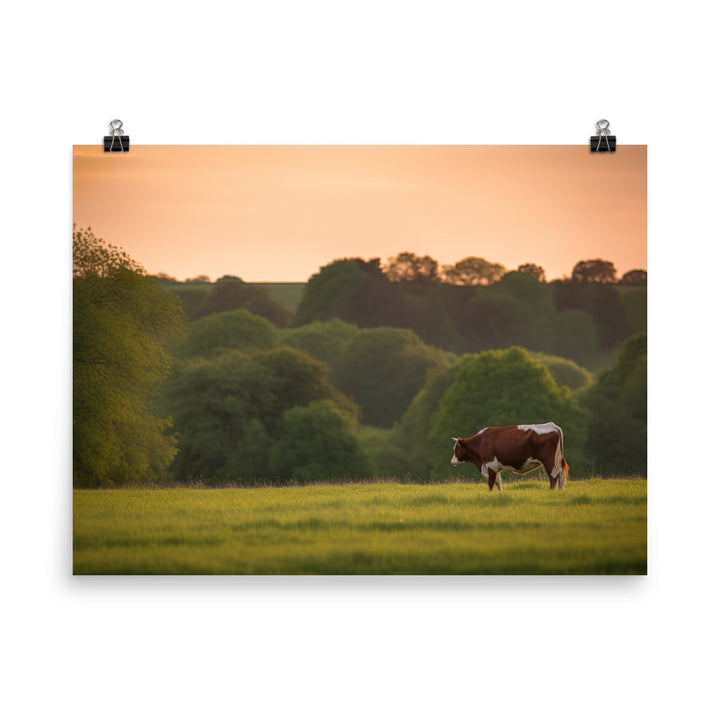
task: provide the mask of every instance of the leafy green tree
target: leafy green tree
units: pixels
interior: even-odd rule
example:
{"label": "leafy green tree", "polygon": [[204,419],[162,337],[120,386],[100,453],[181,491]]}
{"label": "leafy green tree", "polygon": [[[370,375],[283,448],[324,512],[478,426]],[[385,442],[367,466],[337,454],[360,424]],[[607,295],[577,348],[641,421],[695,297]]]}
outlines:
{"label": "leafy green tree", "polygon": [[281,430],[283,413],[293,407],[306,405],[318,400],[328,400],[350,417],[358,415],[358,408],[328,383],[326,365],[293,348],[277,347],[263,350],[230,350],[207,357],[197,357],[188,361],[175,372],[166,387],[166,398],[178,432],[178,442],[181,452],[175,464],[176,477],[183,479],[200,477],[219,483],[245,481],[269,475],[270,438],[275,443]]}
{"label": "leafy green tree", "polygon": [[407,451],[399,445],[396,439],[397,433],[394,429],[388,429],[364,426],[359,429],[357,436],[361,451],[367,458],[370,477],[383,479],[394,478],[404,478],[411,476],[416,480],[421,479],[413,470]]}
{"label": "leafy green tree", "polygon": [[587,451],[594,468],[600,472],[610,474],[647,473],[647,337],[645,333],[638,333],[623,343],[614,366],[602,373],[597,382],[581,395],[581,401],[590,413]]}
{"label": "leafy green tree", "polygon": [[329,400],[314,401],[306,406],[297,406],[284,411],[278,434],[271,440],[270,459],[270,474],[283,479],[314,480],[344,480],[367,476],[369,468],[367,460],[360,450],[354,431],[354,418]]}
{"label": "leafy green tree", "polygon": [[445,282],[458,285],[487,285],[499,281],[505,272],[505,267],[499,264],[492,263],[483,258],[475,257],[468,257],[456,262],[453,266],[443,266],[443,276]]}
{"label": "leafy green tree", "polygon": [[106,244],[89,229],[73,230],[73,475],[75,485],[85,487],[112,486],[153,481],[161,478],[176,452],[174,438],[167,432],[171,425],[171,418],[162,416],[157,409],[157,389],[171,367],[171,358],[166,347],[184,326],[184,314],[176,297],[161,287],[157,279],[145,275],[143,269],[119,248]]}
{"label": "leafy green tree", "polygon": [[411,252],[403,252],[389,259],[384,269],[386,275],[393,282],[421,282],[434,281],[438,280],[438,262],[434,259],[427,255],[423,256],[419,256]]}
{"label": "leafy green tree", "polygon": [[591,373],[573,361],[563,357],[531,352],[530,355],[532,359],[541,362],[549,371],[556,383],[560,386],[566,386],[573,392],[585,389],[591,385],[593,379]]}
{"label": "leafy green tree", "polygon": [[429,371],[425,385],[413,400],[405,414],[391,431],[394,444],[404,452],[406,460],[406,472],[415,477],[429,480],[433,462],[432,452],[428,440],[435,414],[443,397],[454,382],[461,364],[456,364],[446,368],[439,368]]}
{"label": "leafy green tree", "polygon": [[336,261],[322,268],[319,273],[312,276],[305,287],[304,294],[297,311],[295,324],[299,326],[318,320],[328,320],[335,317],[360,327],[412,327],[412,320],[408,304],[401,290],[402,283],[392,283],[382,271],[379,259],[363,260],[356,258]]}
{"label": "leafy green tree", "polygon": [[209,354],[220,349],[242,349],[257,348],[266,349],[280,345],[280,336],[278,330],[271,322],[244,309],[236,310],[209,315],[193,322],[189,326],[187,334],[180,346],[179,353],[185,357]]}
{"label": "leafy green tree", "polygon": [[350,342],[356,337],[359,330],[356,326],[334,318],[328,321],[315,321],[301,327],[283,329],[280,335],[282,342],[304,352],[318,360],[325,362],[332,367],[336,364],[340,357],[345,353]]}
{"label": "leafy green tree", "polygon": [[304,293],[296,314],[295,325],[300,326],[316,320],[326,321],[336,317],[342,318],[344,309],[355,291],[363,282],[366,276],[365,261],[356,258],[351,260],[346,258],[322,267],[319,272],[311,276],[305,288]]}
{"label": "leafy green tree", "polygon": [[451,436],[469,437],[483,427],[554,421],[563,428],[566,454],[571,471],[577,473],[588,466],[582,453],[586,435],[587,416],[566,387],[559,387],[543,364],[531,358],[526,350],[516,347],[500,351],[490,351],[467,357],[461,361],[453,383],[441,399],[430,430],[428,439],[432,456],[432,472],[434,477],[447,477],[459,473],[477,479],[477,470],[462,466],[456,470],[449,465],[452,448]]}
{"label": "leafy green tree", "polygon": [[363,410],[363,423],[380,427],[388,427],[397,421],[423,386],[429,369],[448,364],[446,357],[442,351],[425,344],[411,330],[391,328],[362,329],[349,344],[346,351],[335,363],[331,372],[331,379],[338,388],[357,402]]}

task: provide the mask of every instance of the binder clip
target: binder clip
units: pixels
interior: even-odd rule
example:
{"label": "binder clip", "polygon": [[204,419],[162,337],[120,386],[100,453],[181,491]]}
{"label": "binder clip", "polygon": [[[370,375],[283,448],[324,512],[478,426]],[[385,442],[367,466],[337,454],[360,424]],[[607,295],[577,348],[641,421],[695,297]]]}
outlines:
{"label": "binder clip", "polygon": [[104,152],[128,152],[130,143],[129,136],[124,135],[122,128],[122,121],[115,119],[110,122],[110,136],[104,136]]}
{"label": "binder clip", "polygon": [[591,152],[616,152],[616,136],[609,134],[609,121],[602,119],[596,123],[598,134],[590,138],[590,148]]}

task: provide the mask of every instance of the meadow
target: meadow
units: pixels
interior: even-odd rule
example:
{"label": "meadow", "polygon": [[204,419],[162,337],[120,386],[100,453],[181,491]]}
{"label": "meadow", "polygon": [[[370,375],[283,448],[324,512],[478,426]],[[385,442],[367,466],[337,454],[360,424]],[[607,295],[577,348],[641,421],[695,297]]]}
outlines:
{"label": "meadow", "polygon": [[193,488],[74,490],[74,574],[646,574],[646,479],[633,478],[569,481],[565,492],[550,492],[547,481],[506,482],[503,493],[489,492],[486,484],[472,483],[413,485],[390,482],[255,488]]}

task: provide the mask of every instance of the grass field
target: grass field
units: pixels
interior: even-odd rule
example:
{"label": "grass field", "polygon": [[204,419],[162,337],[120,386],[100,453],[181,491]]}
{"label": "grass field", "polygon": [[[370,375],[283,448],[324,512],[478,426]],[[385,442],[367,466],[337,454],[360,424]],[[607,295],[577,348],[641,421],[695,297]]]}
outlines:
{"label": "grass field", "polygon": [[546,482],[507,483],[503,493],[489,492],[485,484],[405,485],[392,483],[274,488],[74,490],[74,574],[489,574],[506,573],[641,574],[646,572],[646,483],[645,479],[570,481],[565,492],[551,492]]}

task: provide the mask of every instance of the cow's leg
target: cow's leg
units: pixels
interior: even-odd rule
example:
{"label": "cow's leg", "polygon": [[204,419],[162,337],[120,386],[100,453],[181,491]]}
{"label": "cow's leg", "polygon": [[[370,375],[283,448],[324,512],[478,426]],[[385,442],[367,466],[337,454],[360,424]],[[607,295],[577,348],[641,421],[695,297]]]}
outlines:
{"label": "cow's leg", "polygon": [[564,470],[561,469],[557,474],[556,479],[557,479],[558,489],[563,490],[565,489],[566,476]]}
{"label": "cow's leg", "polygon": [[493,487],[495,483],[497,473],[493,470],[489,468],[488,469],[489,490],[492,491]]}
{"label": "cow's leg", "polygon": [[503,490],[501,475],[498,471],[496,474],[495,483],[495,485],[499,492]]}
{"label": "cow's leg", "polygon": [[550,489],[553,490],[557,489],[558,483],[558,478],[556,470],[553,463],[543,462],[543,465],[550,479]]}

